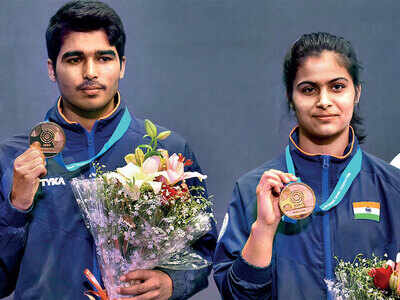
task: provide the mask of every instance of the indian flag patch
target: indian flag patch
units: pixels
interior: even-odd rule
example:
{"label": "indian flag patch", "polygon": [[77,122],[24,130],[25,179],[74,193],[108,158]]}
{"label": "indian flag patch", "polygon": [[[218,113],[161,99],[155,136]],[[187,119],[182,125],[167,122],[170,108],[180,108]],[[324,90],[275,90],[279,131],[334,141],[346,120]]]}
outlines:
{"label": "indian flag patch", "polygon": [[379,222],[380,216],[380,204],[381,203],[377,202],[363,201],[365,202],[353,202],[353,206],[354,218],[357,219],[364,219],[371,220]]}

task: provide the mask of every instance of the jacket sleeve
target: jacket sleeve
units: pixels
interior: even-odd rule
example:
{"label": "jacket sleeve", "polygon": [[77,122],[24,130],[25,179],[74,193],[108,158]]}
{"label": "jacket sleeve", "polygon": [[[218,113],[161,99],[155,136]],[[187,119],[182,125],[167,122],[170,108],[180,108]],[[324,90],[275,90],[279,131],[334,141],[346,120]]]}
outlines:
{"label": "jacket sleeve", "polygon": [[32,208],[26,211],[22,211],[15,208],[11,203],[10,195],[12,186],[13,174],[13,169],[11,165],[3,169],[0,165],[0,224],[1,227],[12,227],[17,228],[24,227],[28,223],[30,212]]}
{"label": "jacket sleeve", "polygon": [[11,294],[15,288],[19,271],[20,261],[22,258],[24,248],[25,240],[25,232],[24,228],[19,228],[7,227],[9,228],[0,227],[0,294],[0,298],[5,297]]}
{"label": "jacket sleeve", "polygon": [[[186,299],[208,286],[208,277],[211,271],[212,258],[214,253],[216,242],[217,233],[216,228],[215,221],[211,220],[212,229],[193,244],[193,248],[195,251],[210,262],[210,266],[197,270],[190,270],[178,271],[166,269],[160,269],[171,277],[173,284],[173,294],[170,300],[178,300]],[[194,154],[186,143],[184,155],[186,159],[190,159],[193,163],[186,171],[198,172],[203,174]],[[200,185],[204,187],[205,191],[204,197],[208,197],[205,181],[200,182],[198,179],[188,179],[187,183],[189,186],[194,185],[198,186]]]}
{"label": "jacket sleeve", "polygon": [[12,181],[12,168],[0,166],[0,298],[11,294],[15,287],[19,271],[20,261],[22,259],[25,243],[25,225],[27,224],[29,217],[29,212],[21,211],[13,207],[10,200],[10,196]]}
{"label": "jacket sleeve", "polygon": [[236,300],[245,299],[272,299],[272,278],[273,262],[267,268],[261,268],[250,265],[241,257],[241,252],[249,236],[251,225],[247,216],[246,208],[250,209],[244,205],[238,184],[236,184],[233,194],[233,198],[223,222],[214,257],[214,278],[223,300],[224,299]]}

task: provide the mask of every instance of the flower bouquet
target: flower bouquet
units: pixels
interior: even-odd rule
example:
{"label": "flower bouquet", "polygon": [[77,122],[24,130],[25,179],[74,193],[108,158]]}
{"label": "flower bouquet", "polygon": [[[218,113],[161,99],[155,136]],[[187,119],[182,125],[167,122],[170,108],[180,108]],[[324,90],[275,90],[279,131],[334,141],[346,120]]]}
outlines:
{"label": "flower bouquet", "polygon": [[400,299],[400,254],[397,254],[396,263],[391,260],[381,259],[373,254],[371,258],[367,258],[360,254],[355,257],[354,262],[339,260],[335,270],[336,280],[325,280],[327,284],[329,292],[333,295],[335,300],[367,300],[371,299],[378,300],[391,300]]}
{"label": "flower bouquet", "polygon": [[180,154],[170,154],[165,150],[157,149],[158,140],[166,139],[170,134],[170,130],[157,134],[156,126],[147,119],[145,125],[147,134],[143,137],[150,139],[149,143],[138,146],[134,152],[125,156],[126,165],[111,172],[104,172],[104,166],[96,165],[97,173],[96,178],[84,179],[73,179],[71,183],[77,202],[81,210],[85,224],[94,237],[103,280],[108,296],[103,291],[91,293],[98,295],[103,293],[102,299],[124,297],[116,293],[117,287],[125,285],[120,280],[121,276],[132,270],[160,267],[178,270],[196,269],[208,266],[210,263],[194,252],[190,245],[211,229],[211,203],[205,196],[205,192],[203,186],[188,186],[184,180],[195,177],[202,180],[207,177],[197,172],[185,172],[184,167],[192,163]]}

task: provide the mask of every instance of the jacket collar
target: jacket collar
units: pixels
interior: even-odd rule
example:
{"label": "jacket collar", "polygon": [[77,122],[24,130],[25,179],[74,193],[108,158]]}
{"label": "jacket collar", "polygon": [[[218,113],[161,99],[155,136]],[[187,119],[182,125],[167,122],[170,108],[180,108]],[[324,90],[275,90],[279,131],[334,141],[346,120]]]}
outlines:
{"label": "jacket collar", "polygon": [[325,155],[321,153],[314,154],[306,152],[300,147],[298,143],[299,139],[298,132],[299,127],[297,126],[293,128],[289,135],[289,147],[292,154],[296,154],[296,156],[300,156],[308,160],[317,161],[321,161],[323,156],[330,156],[331,161],[342,162],[352,158],[356,152],[358,148],[358,141],[355,135],[354,130],[350,125],[349,138],[349,142],[342,156]]}

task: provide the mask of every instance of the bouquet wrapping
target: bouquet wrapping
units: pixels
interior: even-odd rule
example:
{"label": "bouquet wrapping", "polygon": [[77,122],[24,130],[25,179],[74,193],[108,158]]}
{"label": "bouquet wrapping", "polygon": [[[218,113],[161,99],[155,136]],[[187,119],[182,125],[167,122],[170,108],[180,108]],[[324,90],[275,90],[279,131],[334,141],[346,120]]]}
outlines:
{"label": "bouquet wrapping", "polygon": [[180,154],[175,153],[170,156],[167,151],[157,149],[157,141],[168,137],[171,132],[165,131],[158,134],[155,125],[146,119],[146,137],[151,139],[151,143],[138,146],[134,152],[125,156],[126,166],[111,172],[103,172],[104,166],[96,165],[98,175],[94,178],[84,179],[75,178],[70,182],[86,226],[90,231],[94,239],[103,281],[108,295],[101,298],[110,299],[124,296],[117,294],[117,288],[127,283],[120,282],[120,277],[130,271],[141,269],[151,269],[158,267],[180,270],[197,269],[207,266],[211,263],[199,255],[189,246],[212,228],[211,202],[205,196],[205,192],[202,186],[187,186],[185,179],[196,177],[201,180],[207,177],[197,172],[184,172],[184,167],[192,163]]}

